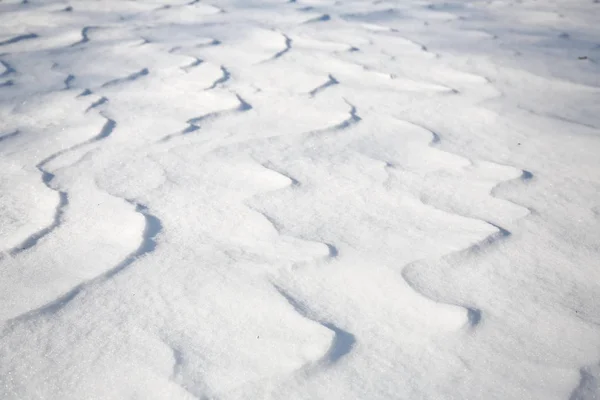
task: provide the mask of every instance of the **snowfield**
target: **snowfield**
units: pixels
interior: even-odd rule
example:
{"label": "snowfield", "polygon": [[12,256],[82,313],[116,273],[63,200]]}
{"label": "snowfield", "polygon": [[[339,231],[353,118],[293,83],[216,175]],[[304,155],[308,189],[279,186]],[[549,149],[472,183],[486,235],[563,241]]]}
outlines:
{"label": "snowfield", "polygon": [[72,0],[0,0],[0,399],[497,399],[600,400],[600,5],[597,0],[426,0],[193,0]]}

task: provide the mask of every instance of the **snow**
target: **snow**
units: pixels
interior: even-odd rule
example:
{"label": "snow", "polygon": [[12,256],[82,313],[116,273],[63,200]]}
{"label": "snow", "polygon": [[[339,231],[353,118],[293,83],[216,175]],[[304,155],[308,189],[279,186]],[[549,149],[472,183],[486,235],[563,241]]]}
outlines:
{"label": "snow", "polygon": [[1,399],[600,399],[600,49],[599,3],[581,0],[403,1],[256,0],[164,1],[4,0],[0,6],[0,395]]}

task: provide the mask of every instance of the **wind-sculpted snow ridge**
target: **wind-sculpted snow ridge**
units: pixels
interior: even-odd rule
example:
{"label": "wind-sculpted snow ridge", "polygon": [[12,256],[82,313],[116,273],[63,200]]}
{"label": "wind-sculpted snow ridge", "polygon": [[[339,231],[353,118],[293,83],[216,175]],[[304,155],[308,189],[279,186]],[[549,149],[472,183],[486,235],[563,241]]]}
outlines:
{"label": "wind-sculpted snow ridge", "polygon": [[119,78],[112,80],[109,81],[101,85],[104,88],[119,85],[128,82],[134,81],[140,78],[149,74],[149,70],[146,68],[144,68],[139,71],[131,74],[123,78]]}
{"label": "wind-sculpted snow ridge", "polygon": [[213,84],[207,89],[209,90],[214,89],[228,81],[231,77],[231,75],[229,71],[223,66],[221,66],[222,76],[213,82]]}
{"label": "wind-sculpted snow ridge", "polygon": [[313,18],[310,19],[306,21],[304,22],[308,24],[312,23],[325,22],[331,20],[331,16],[328,14],[323,14],[323,15]]}
{"label": "wind-sculpted snow ridge", "polygon": [[295,186],[300,186],[301,184],[298,180],[287,174],[277,169],[272,163],[268,162],[260,164],[263,166],[263,167],[287,178],[290,182],[290,185]]}
{"label": "wind-sculpted snow ridge", "polygon": [[108,98],[104,96],[103,96],[91,104],[86,110],[86,112],[87,112],[108,102]]}
{"label": "wind-sculpted snow ridge", "polygon": [[[456,304],[446,301],[442,298],[438,298],[437,296],[431,296],[418,285],[414,284],[411,279],[411,274],[413,274],[415,269],[419,268],[421,264],[425,264],[425,261],[419,261],[403,266],[401,274],[404,279],[412,289],[418,293],[435,301],[453,306],[463,307],[467,312],[467,320],[469,328],[474,328],[478,326],[484,317],[482,310],[472,305]],[[492,234],[481,241],[471,246],[467,249],[463,250],[456,254],[445,256],[447,258],[455,258],[468,257],[496,243],[500,240],[510,236],[510,233],[502,228],[498,228],[498,232]]]}
{"label": "wind-sculpted snow ridge", "polygon": [[3,46],[12,44],[27,40],[35,39],[39,37],[38,35],[34,33],[29,33],[31,34],[25,34],[16,36],[9,39],[3,40],[5,41],[0,41],[0,46]]}
{"label": "wind-sculpted snow ridge", "polygon": [[290,37],[285,34],[282,34],[282,35],[284,39],[284,48],[276,53],[270,58],[266,61],[270,61],[275,60],[283,56],[291,50],[293,41]]}
{"label": "wind-sculpted snow ridge", "polygon": [[72,44],[72,46],[76,46],[84,44],[89,42],[89,37],[88,35],[90,30],[94,28],[95,27],[89,26],[87,26],[81,29],[81,39],[77,42]]}
{"label": "wind-sculpted snow ridge", "polygon": [[330,74],[328,77],[328,81],[321,85],[310,91],[309,94],[312,97],[316,96],[318,93],[326,89],[331,86],[340,84],[339,83],[339,81],[334,77]]}
{"label": "wind-sculpted snow ridge", "polygon": [[82,97],[89,96],[94,93],[89,89],[87,88],[83,90],[77,97]]}
{"label": "wind-sculpted snow ridge", "polygon": [[187,121],[188,126],[181,131],[176,133],[167,135],[158,141],[160,143],[169,141],[176,137],[189,134],[198,131],[202,123],[235,114],[247,112],[253,108],[250,104],[243,99],[239,94],[235,94],[238,104],[237,106],[231,109],[220,110],[208,113],[199,117],[192,118]]}
{"label": "wind-sculpted snow ridge", "polygon": [[[500,241],[508,239],[512,234],[510,231],[492,222],[483,220],[483,222],[493,227],[496,230],[483,239],[469,246],[468,248],[460,250],[454,253],[444,255],[443,258],[451,260],[450,265],[454,262],[460,262],[463,258],[476,257],[480,253],[486,251],[489,247],[498,245]],[[402,276],[412,289],[427,297],[431,297],[423,289],[423,287],[416,284],[411,280],[411,276],[422,264],[435,263],[435,260],[421,260],[416,262],[412,262],[404,266],[401,271]],[[482,310],[471,305],[455,304],[447,302],[436,296],[431,296],[432,300],[465,308],[467,312],[469,327],[474,328],[480,324],[484,316]],[[438,147],[441,143],[440,135],[434,131],[428,130],[432,137],[431,141],[428,145]],[[531,180],[534,176],[529,172],[523,169],[518,179],[524,182]],[[500,183],[490,189],[490,195],[494,196],[494,190]],[[524,207],[527,212],[528,215],[530,210]]]}
{"label": "wind-sculpted snow ridge", "polygon": [[275,288],[286,300],[293,308],[301,316],[319,324],[328,329],[334,334],[333,339],[329,348],[325,354],[321,358],[314,362],[303,367],[303,373],[306,374],[316,373],[318,369],[325,368],[331,366],[350,353],[356,341],[355,335],[340,328],[331,322],[323,321],[318,318],[312,317],[312,313],[309,309],[280,287],[275,286]]}
{"label": "wind-sculpted snow ridge", "polygon": [[524,399],[587,400],[599,397],[600,299],[600,202],[600,154],[596,43],[600,33],[593,2],[483,2],[354,2],[310,1],[245,2],[225,0],[213,5],[199,0],[107,2],[0,1],[0,104],[0,242],[0,398],[13,399],[209,399],[474,399],[517,400]]}
{"label": "wind-sculpted snow ridge", "polygon": [[342,121],[332,126],[327,127],[322,129],[318,129],[308,134],[312,136],[318,135],[325,132],[331,132],[342,131],[352,127],[361,122],[362,118],[358,115],[357,110],[355,106],[344,99],[344,102],[351,108],[348,112],[349,116]]}
{"label": "wind-sculpted snow ridge", "polygon": [[[68,196],[66,192],[58,191],[59,199],[53,219],[52,223],[48,226],[31,235],[19,245],[13,248],[9,252],[10,256],[14,256],[25,250],[29,249],[37,244],[39,240],[49,234],[60,225],[63,214],[65,209],[68,205]],[[49,187],[50,181],[53,179],[54,175],[40,169],[42,172],[42,177],[45,184]]]}
{"label": "wind-sculpted snow ridge", "polygon": [[75,76],[71,74],[70,74],[65,78],[64,82],[65,90],[70,90],[72,84],[75,79]]}
{"label": "wind-sculpted snow ridge", "polygon": [[186,65],[180,68],[188,73],[190,69],[191,69],[198,66],[203,63],[203,60],[199,59],[200,58],[195,58],[194,61],[193,61],[187,65]]}
{"label": "wind-sculpted snow ridge", "polygon": [[[49,234],[59,226],[63,215],[69,203],[68,193],[57,189],[52,186],[52,181],[56,176],[48,170],[46,166],[55,159],[69,152],[75,151],[83,147],[106,138],[112,133],[116,125],[116,122],[106,117],[106,122],[98,134],[94,137],[84,142],[78,144],[70,148],[62,150],[49,156],[36,165],[36,167],[42,175],[42,180],[45,186],[58,193],[59,200],[55,212],[52,223],[48,226],[31,235],[20,244],[9,251],[10,255],[14,256],[33,247],[43,238]],[[12,135],[16,135],[18,131]]]}
{"label": "wind-sculpted snow ridge", "polygon": [[0,135],[0,143],[4,141],[14,137],[18,135],[20,131],[16,130],[13,132],[2,135]]}
{"label": "wind-sculpted snow ridge", "polygon": [[7,76],[16,72],[16,70],[8,63],[4,61],[0,60],[0,63],[4,69],[5,70],[1,73],[0,74],[0,78],[6,77]]}
{"label": "wind-sculpted snow ridge", "polygon": [[87,288],[92,286],[101,284],[125,269],[142,257],[154,251],[156,247],[156,238],[162,230],[162,225],[160,219],[150,213],[146,207],[132,200],[127,200],[131,205],[135,207],[135,211],[143,215],[145,220],[145,226],[139,246],[122,261],[101,275],[95,278],[80,284],[61,296],[39,308],[31,311],[7,321],[6,326],[10,327],[19,322],[33,319],[42,316],[47,316],[58,312]]}

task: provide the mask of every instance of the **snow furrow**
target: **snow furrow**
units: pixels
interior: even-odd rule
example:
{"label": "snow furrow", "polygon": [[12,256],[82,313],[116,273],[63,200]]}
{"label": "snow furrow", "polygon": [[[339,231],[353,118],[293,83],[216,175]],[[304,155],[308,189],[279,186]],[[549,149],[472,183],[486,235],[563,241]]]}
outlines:
{"label": "snow furrow", "polygon": [[3,41],[0,41],[0,46],[3,46],[20,42],[22,41],[34,39],[39,37],[38,35],[34,33],[29,33],[31,34],[27,34],[19,35]]}
{"label": "snow furrow", "polygon": [[323,22],[329,21],[331,20],[331,16],[328,14],[324,14],[317,17],[313,18],[312,18],[304,22],[305,24],[309,24]]}
{"label": "snow furrow", "polygon": [[107,98],[103,96],[101,98],[94,102],[87,108],[85,112],[89,112],[91,110],[104,104],[108,102],[108,98]]}
{"label": "snow furrow", "polygon": [[71,46],[78,46],[89,42],[89,38],[88,34],[90,30],[96,28],[91,26],[86,26],[81,29],[81,39],[77,42],[72,44]]}
{"label": "snow furrow", "polygon": [[14,256],[35,246],[41,239],[50,234],[61,225],[62,218],[69,203],[68,193],[55,188],[51,185],[55,175],[46,169],[46,165],[60,156],[106,138],[110,135],[116,126],[115,121],[107,118],[106,122],[98,134],[94,137],[88,140],[53,154],[38,163],[36,167],[40,172],[42,176],[42,181],[47,188],[57,193],[59,198],[51,224],[41,229],[37,232],[31,235],[20,244],[9,250],[9,254]]}
{"label": "snow furrow", "polygon": [[88,88],[84,89],[77,97],[84,97],[89,96],[94,93]]}
{"label": "snow furrow", "polygon": [[[435,261],[420,260],[406,265],[401,269],[401,275],[406,282],[414,291],[431,300],[453,306],[463,307],[467,311],[468,325],[472,328],[477,327],[481,322],[484,316],[482,310],[471,305],[457,304],[445,301],[436,297],[432,297],[424,291],[420,285],[416,285],[411,278],[411,274],[417,269],[424,264]],[[459,260],[475,257],[489,248],[496,245],[500,242],[508,239],[512,234],[510,231],[492,222],[481,220],[497,230],[478,242],[473,244],[466,248],[443,256],[437,261],[454,259]],[[433,147],[439,145],[440,141],[440,136],[435,132],[428,130],[432,135],[432,139],[429,145]],[[534,176],[529,172],[523,169],[521,175],[517,179],[524,182],[528,181]],[[490,192],[490,196],[494,197],[494,190],[504,182],[498,182]],[[526,209],[529,215],[530,210],[525,207],[518,205],[518,206]],[[428,203],[427,205],[437,208]],[[445,210],[440,210],[446,212]]]}
{"label": "snow furrow", "polygon": [[0,74],[0,78],[3,78],[11,74],[16,73],[16,70],[8,63],[2,60],[0,60],[0,63],[4,69],[5,70],[1,73]]}
{"label": "snow furrow", "polygon": [[332,366],[340,361],[344,357],[348,356],[355,346],[356,340],[355,336],[351,333],[341,328],[335,324],[329,321],[325,321],[319,318],[314,316],[312,311],[304,304],[296,299],[281,287],[274,285],[274,287],[298,314],[311,321],[319,324],[333,333],[333,339],[327,352],[318,359],[306,365],[302,368],[303,373],[310,375],[314,374]]}
{"label": "snow furrow", "polygon": [[283,33],[281,33],[284,39],[284,49],[281,50],[275,54],[270,58],[265,61],[272,61],[280,58],[291,50],[293,41],[290,37]]}
{"label": "snow furrow", "polygon": [[330,74],[329,73],[327,82],[315,88],[309,92],[310,97],[314,97],[319,93],[331,86],[337,85],[340,83],[339,82],[335,77]]}
{"label": "snow furrow", "polygon": [[329,130],[337,131],[346,129],[354,125],[359,123],[361,121],[361,117],[358,115],[356,107],[352,104],[345,100],[345,101],[350,107],[350,112],[349,110],[350,117],[344,121],[339,124],[338,124],[332,128],[328,129]]}
{"label": "snow furrow", "polygon": [[141,240],[138,248],[125,257],[125,259],[99,276],[81,283],[57,298],[34,310],[29,311],[5,322],[5,329],[9,329],[21,322],[34,319],[43,316],[51,315],[59,312],[81,293],[87,289],[105,282],[124,270],[142,257],[147,255],[155,250],[157,244],[156,239],[163,229],[161,220],[149,212],[148,208],[132,200],[125,200],[135,207],[135,211],[143,216],[145,220],[145,225]]}
{"label": "snow furrow", "polygon": [[167,135],[156,142],[161,143],[167,142],[177,137],[183,136],[198,131],[203,123],[209,121],[235,114],[246,112],[254,108],[242,98],[239,94],[234,94],[239,103],[235,108],[211,112],[202,116],[193,118],[186,121],[189,126],[179,132]]}
{"label": "snow furrow", "polygon": [[268,162],[261,163],[261,166],[271,171],[275,172],[275,173],[284,177],[290,181],[290,185],[294,187],[297,187],[301,185],[299,181],[288,174],[283,172],[275,167],[271,162],[267,161]]}
{"label": "snow furrow", "polygon": [[[10,256],[15,256],[22,252],[27,250],[33,247],[43,238],[54,231],[54,230],[60,226],[65,210],[69,203],[67,193],[62,191],[56,191],[59,197],[59,201],[56,207],[54,215],[51,224],[26,238],[22,243],[12,248],[9,252]],[[54,176],[53,174],[47,172],[40,168],[42,174],[42,178],[45,185],[50,188],[50,183]]]}
{"label": "snow furrow", "polygon": [[131,74],[123,78],[119,78],[108,81],[101,85],[102,88],[104,88],[116,86],[125,83],[134,81],[149,74],[149,72],[148,68],[144,68],[139,71]]}
{"label": "snow furrow", "polygon": [[70,74],[65,78],[64,83],[64,90],[69,90],[72,88],[72,84],[75,79],[75,76],[71,74]]}
{"label": "snow furrow", "polygon": [[320,129],[307,133],[308,136],[317,136],[324,133],[336,132],[345,130],[361,122],[362,118],[358,115],[357,110],[355,106],[344,99],[350,108],[349,112],[349,117],[338,123],[332,126]]}
{"label": "snow furrow", "polygon": [[4,135],[0,136],[0,143],[1,143],[6,140],[10,139],[18,135],[19,134],[19,130],[16,130],[12,132]]}
{"label": "snow furrow", "polygon": [[214,89],[228,81],[231,77],[231,75],[229,71],[223,66],[220,67],[222,74],[222,76],[213,82],[213,84],[206,89],[210,90]]}
{"label": "snow furrow", "polygon": [[199,58],[195,58],[192,62],[186,65],[180,68],[186,72],[189,72],[189,70],[202,64],[203,62],[203,60]]}

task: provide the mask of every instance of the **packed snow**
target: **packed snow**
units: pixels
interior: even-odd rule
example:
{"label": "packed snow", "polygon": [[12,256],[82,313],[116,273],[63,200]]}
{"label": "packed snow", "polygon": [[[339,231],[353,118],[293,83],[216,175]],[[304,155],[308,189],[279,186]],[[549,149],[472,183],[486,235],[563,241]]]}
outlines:
{"label": "packed snow", "polygon": [[0,399],[557,399],[600,400],[600,5],[599,0],[405,0],[172,0],[3,0],[0,5]]}

